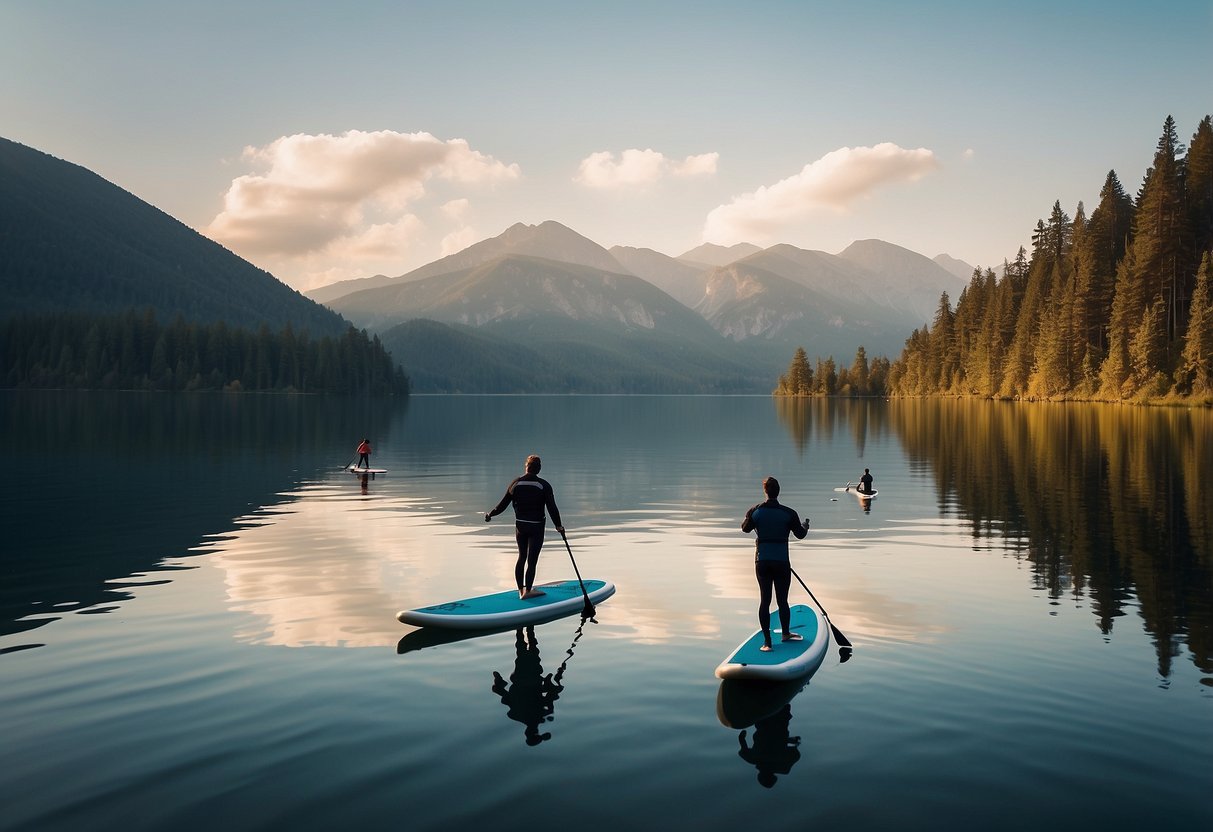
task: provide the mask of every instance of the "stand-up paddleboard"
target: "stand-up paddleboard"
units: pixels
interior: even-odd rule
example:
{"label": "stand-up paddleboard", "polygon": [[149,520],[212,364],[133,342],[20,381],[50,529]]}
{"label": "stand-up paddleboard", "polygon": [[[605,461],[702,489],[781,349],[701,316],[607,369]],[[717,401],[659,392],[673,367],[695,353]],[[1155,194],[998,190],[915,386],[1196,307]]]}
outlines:
{"label": "stand-up paddleboard", "polygon": [[874,490],[869,493],[864,493],[858,490],[858,486],[849,483],[846,487],[836,487],[833,491],[840,492],[847,492],[855,494],[859,499],[869,499],[876,496],[878,494],[878,490]]}
{"label": "stand-up paddleboard", "polygon": [[[403,623],[421,627],[440,627],[460,629],[482,629],[513,626],[550,620],[581,611],[586,604],[578,580],[561,580],[536,585],[534,589],[542,591],[543,595],[524,599],[520,599],[516,589],[399,612],[396,618]],[[614,594],[616,588],[610,581],[588,579],[583,582],[591,603],[597,604]]]}
{"label": "stand-up paddleboard", "polygon": [[375,468],[362,468],[352,467],[347,469],[352,473],[357,474],[382,474],[387,473],[387,469]]}
{"label": "stand-up paddleboard", "polygon": [[722,679],[760,679],[774,681],[787,680],[809,675],[819,667],[825,656],[830,639],[828,626],[817,610],[806,605],[795,605],[791,608],[791,632],[802,635],[802,640],[785,642],[781,641],[777,614],[772,612],[772,651],[766,653],[760,649],[763,644],[762,630],[756,631],[716,668],[715,675]]}

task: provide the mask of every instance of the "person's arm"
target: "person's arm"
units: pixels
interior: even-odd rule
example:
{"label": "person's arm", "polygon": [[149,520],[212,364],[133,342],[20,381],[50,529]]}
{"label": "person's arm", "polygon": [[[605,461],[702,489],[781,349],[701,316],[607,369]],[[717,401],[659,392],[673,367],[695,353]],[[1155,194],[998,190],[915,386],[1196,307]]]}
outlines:
{"label": "person's arm", "polygon": [[558,532],[563,533],[564,531],[559,511],[554,498],[554,491],[548,483],[545,488],[545,499],[547,511],[553,522]]}
{"label": "person's arm", "polygon": [[502,513],[509,506],[513,499],[513,492],[512,494],[513,483],[512,483],[499,503],[492,509],[484,515],[485,522],[489,522],[491,518]]}
{"label": "person's arm", "polygon": [[796,512],[789,509],[790,520],[789,523],[789,529],[794,536],[798,539],[804,539],[807,533],[807,520],[802,524]]}
{"label": "person's arm", "polygon": [[741,531],[748,533],[754,529],[754,525],[752,515],[754,508],[752,508],[747,511],[741,526]]}

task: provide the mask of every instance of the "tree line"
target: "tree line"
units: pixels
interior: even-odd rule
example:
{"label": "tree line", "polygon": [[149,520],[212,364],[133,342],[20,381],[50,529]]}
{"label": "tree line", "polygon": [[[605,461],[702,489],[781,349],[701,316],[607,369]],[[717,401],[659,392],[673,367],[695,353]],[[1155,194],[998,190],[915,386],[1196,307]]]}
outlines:
{"label": "tree line", "polygon": [[276,333],[263,323],[256,331],[215,323],[186,322],[180,315],[172,324],[161,324],[152,309],[100,316],[77,313],[15,317],[0,321],[0,386],[7,388],[57,388],[183,391],[214,390],[387,395],[407,395],[408,379],[376,337],[350,327],[342,336],[312,339],[306,331],[296,333],[290,323]]}
{"label": "tree line", "polygon": [[780,396],[885,396],[888,391],[891,363],[887,357],[877,356],[870,361],[862,344],[857,351],[851,367],[838,367],[832,356],[825,359],[817,357],[815,368],[810,362],[803,347],[797,347],[787,371],[779,377],[774,394]]}
{"label": "tree line", "polygon": [[1056,200],[1048,220],[1037,220],[1030,257],[1022,246],[1013,262],[1004,262],[1001,277],[992,269],[977,268],[954,306],[943,292],[933,322],[911,333],[899,358],[890,364],[867,363],[861,346],[850,370],[836,368],[832,357],[812,367],[800,348],[774,390],[775,395],[824,395],[973,396],[986,398],[1127,401],[1157,400],[1172,396],[1213,402],[1213,124],[1206,114],[1186,148],[1179,142],[1175,122],[1169,115],[1136,198],[1127,196],[1114,170],[1107,173],[1098,204],[1089,217],[1080,201],[1072,219]]}
{"label": "tree line", "polygon": [[1134,200],[1127,195],[1113,170],[1106,176],[1097,206],[1088,218],[1080,201],[1072,219],[1056,201],[1048,219],[1036,222],[1030,258],[1022,246],[1014,262],[1004,262],[1001,278],[991,269],[977,269],[954,307],[944,292],[931,325],[915,330],[889,372],[889,393],[902,396],[953,395],[1011,399],[1156,400],[1170,396],[1213,399],[1213,263],[1213,129],[1209,115],[1201,121],[1186,150],[1179,141],[1174,120],[1168,115],[1150,167]]}

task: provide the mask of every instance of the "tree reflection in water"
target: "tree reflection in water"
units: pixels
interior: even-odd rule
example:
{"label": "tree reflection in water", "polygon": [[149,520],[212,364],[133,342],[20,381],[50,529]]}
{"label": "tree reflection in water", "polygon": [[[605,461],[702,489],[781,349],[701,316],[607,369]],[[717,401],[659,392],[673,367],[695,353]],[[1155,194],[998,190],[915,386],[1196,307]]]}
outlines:
{"label": "tree reflection in water", "polygon": [[914,471],[930,471],[941,515],[959,517],[969,523],[974,544],[1001,548],[1030,563],[1033,586],[1053,599],[1089,596],[1101,633],[1110,634],[1116,619],[1135,609],[1155,642],[1159,674],[1166,678],[1185,643],[1192,661],[1203,673],[1213,673],[1213,489],[1200,487],[1213,469],[1213,413],[1206,409],[1140,407],[1104,404],[999,402],[967,399],[837,400],[778,398],[775,411],[802,452],[814,436],[828,436],[848,425],[860,450],[871,435],[896,435]]}

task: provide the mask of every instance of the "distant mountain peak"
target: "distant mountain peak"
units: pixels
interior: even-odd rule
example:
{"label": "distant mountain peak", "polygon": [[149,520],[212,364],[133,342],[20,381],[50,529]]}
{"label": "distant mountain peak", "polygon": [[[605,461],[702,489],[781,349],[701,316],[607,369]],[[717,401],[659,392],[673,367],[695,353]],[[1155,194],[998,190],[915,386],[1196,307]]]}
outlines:
{"label": "distant mountain peak", "polygon": [[710,243],[705,243],[679,255],[677,259],[685,262],[702,264],[719,267],[728,265],[738,260],[763,250],[759,246],[746,242],[741,242],[728,247]]}

